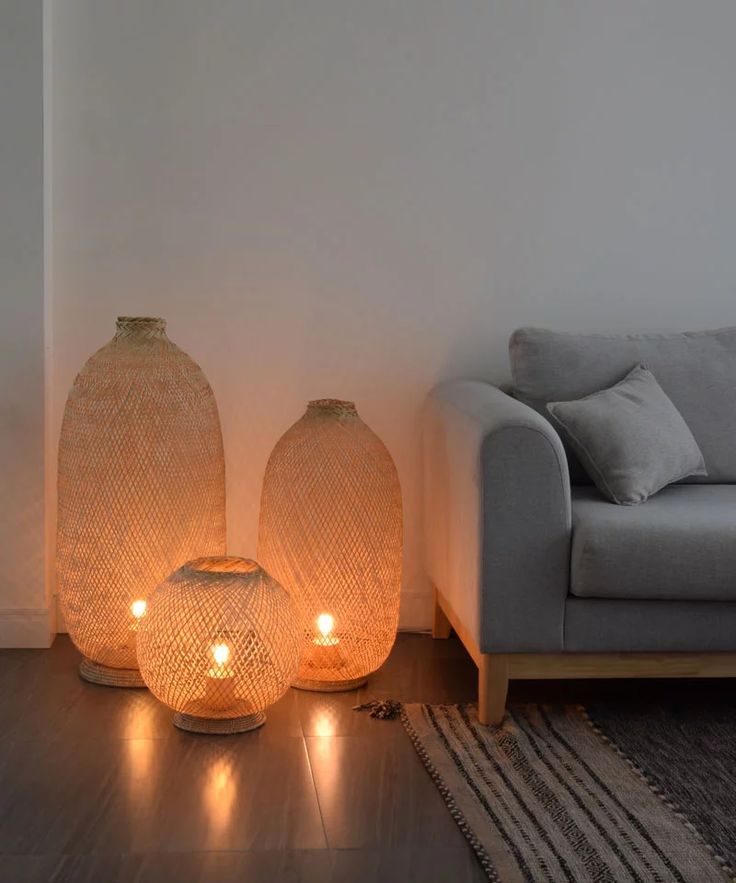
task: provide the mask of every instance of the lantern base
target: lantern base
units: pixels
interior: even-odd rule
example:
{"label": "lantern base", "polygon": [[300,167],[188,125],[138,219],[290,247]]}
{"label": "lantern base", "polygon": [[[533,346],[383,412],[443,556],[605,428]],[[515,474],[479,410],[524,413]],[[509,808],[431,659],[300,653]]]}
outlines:
{"label": "lantern base", "polygon": [[297,678],[290,684],[293,688],[306,691],[325,692],[337,692],[350,691],[363,686],[367,683],[368,677],[365,676],[349,680],[321,680],[301,678]]}
{"label": "lantern base", "polygon": [[221,735],[241,733],[256,729],[264,724],[267,716],[262,712],[231,718],[216,719],[199,717],[180,712],[176,712],[173,718],[174,725],[180,729],[190,732],[199,733]]}
{"label": "lantern base", "polygon": [[79,672],[81,678],[93,684],[116,687],[133,688],[147,688],[139,669],[126,669],[109,667],[92,661],[84,657],[80,665]]}

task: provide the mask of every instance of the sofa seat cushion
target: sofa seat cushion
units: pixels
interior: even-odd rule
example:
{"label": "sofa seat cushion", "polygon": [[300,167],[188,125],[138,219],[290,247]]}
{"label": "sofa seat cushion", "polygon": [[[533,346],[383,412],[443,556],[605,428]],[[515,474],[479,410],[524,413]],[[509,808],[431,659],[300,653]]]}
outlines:
{"label": "sofa seat cushion", "polygon": [[623,507],[608,502],[592,487],[573,488],[572,515],[571,595],[583,598],[654,600],[736,601],[736,485],[673,485],[637,507]]}

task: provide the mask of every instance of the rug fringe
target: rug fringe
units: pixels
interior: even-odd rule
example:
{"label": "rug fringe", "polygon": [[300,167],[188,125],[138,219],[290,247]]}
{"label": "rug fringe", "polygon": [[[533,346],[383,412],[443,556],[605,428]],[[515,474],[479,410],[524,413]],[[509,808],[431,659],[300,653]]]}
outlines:
{"label": "rug fringe", "polygon": [[[400,713],[403,726],[423,764],[445,802],[451,815],[474,851],[487,877],[494,883],[502,883],[490,857],[465,818],[463,813],[456,804],[450,790],[445,783],[443,778],[432,762],[410,720],[403,704]],[[422,710],[426,706],[422,705]]]}

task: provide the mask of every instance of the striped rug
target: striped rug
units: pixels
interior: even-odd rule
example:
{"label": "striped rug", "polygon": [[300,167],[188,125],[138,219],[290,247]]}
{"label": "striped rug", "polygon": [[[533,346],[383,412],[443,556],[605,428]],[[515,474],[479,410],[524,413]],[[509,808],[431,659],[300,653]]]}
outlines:
{"label": "striped rug", "polygon": [[[715,804],[734,807],[736,783],[732,764],[716,758],[715,771],[721,766],[728,781],[703,782],[703,770],[712,757],[696,768],[692,788],[682,781],[688,774],[677,770],[680,801],[674,801],[659,783],[645,774],[646,765],[625,754],[603,727],[580,707],[527,705],[513,708],[498,729],[479,725],[474,705],[435,706],[414,704],[404,706],[402,716],[405,728],[458,824],[471,843],[489,879],[503,883],[562,883],[651,883],[710,883],[736,880],[728,860],[736,821]],[[714,811],[726,814],[719,836],[709,828],[708,796],[700,809],[702,825],[694,822],[698,815],[680,807],[688,793],[714,794]],[[659,766],[667,780],[667,746],[675,746],[682,732],[655,744]],[[734,760],[736,747],[732,741],[722,749]],[[694,753],[703,749],[703,744],[689,746]],[[713,836],[725,837],[726,842],[713,842]],[[706,827],[710,841],[702,836]]]}

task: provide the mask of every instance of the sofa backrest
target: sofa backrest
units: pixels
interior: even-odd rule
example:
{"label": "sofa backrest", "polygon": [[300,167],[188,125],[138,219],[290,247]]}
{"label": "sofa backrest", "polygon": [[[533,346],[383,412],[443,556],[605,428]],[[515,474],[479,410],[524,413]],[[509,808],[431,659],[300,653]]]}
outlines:
{"label": "sofa backrest", "polygon": [[[520,328],[512,334],[509,345],[514,396],[548,418],[546,404],[551,401],[577,399],[615,384],[637,364],[645,364],[681,413],[697,441],[704,456],[708,475],[688,478],[687,482],[736,483],[736,328],[672,334],[637,334],[617,335],[564,333],[532,328]],[[589,483],[581,469],[569,453],[572,484]]]}

